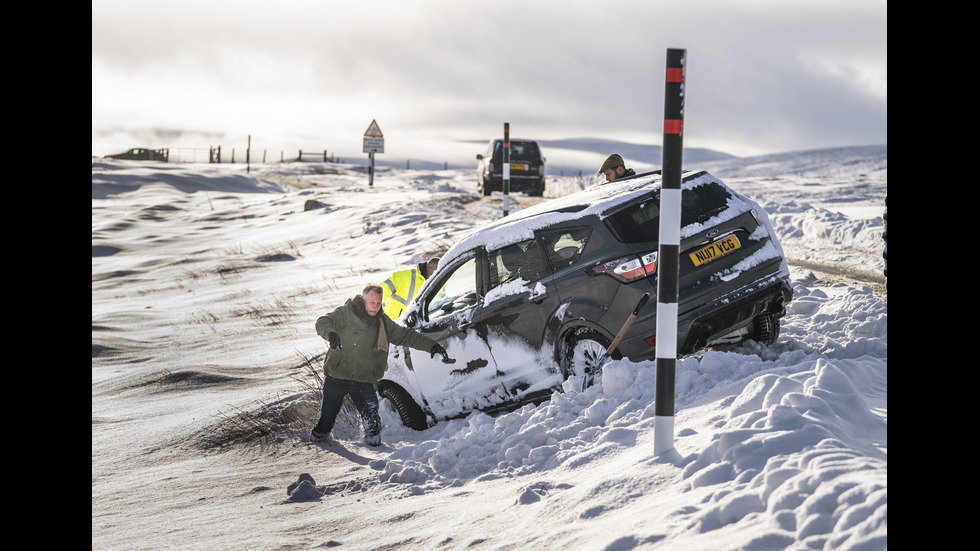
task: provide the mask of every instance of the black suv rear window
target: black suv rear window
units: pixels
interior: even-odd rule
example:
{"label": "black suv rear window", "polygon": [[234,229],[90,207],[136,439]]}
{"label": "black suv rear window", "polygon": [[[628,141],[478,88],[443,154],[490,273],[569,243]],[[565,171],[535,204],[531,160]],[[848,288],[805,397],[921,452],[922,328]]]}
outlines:
{"label": "black suv rear window", "polygon": [[[537,142],[520,142],[510,141],[510,162],[531,162],[535,163],[540,162],[541,157]],[[502,162],[502,141],[499,141],[494,144],[495,150],[493,156],[493,162],[497,163]]]}
{"label": "black suv rear window", "polygon": [[[659,190],[655,197],[628,206],[605,219],[605,223],[618,240],[625,243],[659,242],[659,210],[660,197]],[[712,181],[683,191],[681,195],[682,208],[681,217],[681,226],[702,222],[726,209],[731,196],[725,188]]]}

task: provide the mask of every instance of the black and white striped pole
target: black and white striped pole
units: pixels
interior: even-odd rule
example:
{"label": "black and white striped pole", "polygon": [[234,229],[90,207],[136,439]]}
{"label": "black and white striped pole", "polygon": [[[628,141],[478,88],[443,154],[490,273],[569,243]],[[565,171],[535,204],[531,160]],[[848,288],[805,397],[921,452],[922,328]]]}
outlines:
{"label": "black and white striped pole", "polygon": [[503,156],[502,167],[502,190],[504,198],[503,203],[503,216],[509,215],[509,200],[510,178],[510,154],[509,131],[509,123],[505,122],[504,127]]}
{"label": "black and white striped pole", "polygon": [[657,295],[655,418],[654,453],[658,455],[673,448],[675,393],[675,378],[677,335],[677,317],[681,204],[682,157],[684,80],[685,74],[686,50],[668,48],[666,59],[665,102],[663,134],[659,243],[657,260],[659,273]]}

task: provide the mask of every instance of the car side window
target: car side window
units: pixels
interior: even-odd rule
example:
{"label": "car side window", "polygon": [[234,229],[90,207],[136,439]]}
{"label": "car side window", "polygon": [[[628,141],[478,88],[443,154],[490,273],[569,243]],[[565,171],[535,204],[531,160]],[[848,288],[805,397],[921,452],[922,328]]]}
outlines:
{"label": "car side window", "polygon": [[530,282],[538,281],[549,273],[545,258],[536,239],[532,238],[494,251],[489,253],[490,269],[490,289],[520,278]]}
{"label": "car side window", "polygon": [[465,308],[471,307],[477,303],[476,268],[476,258],[471,258],[455,268],[451,274],[442,280],[442,285],[433,293],[425,306],[426,319],[431,320],[436,319]]}
{"label": "car side window", "polygon": [[587,226],[568,228],[557,230],[546,230],[541,232],[547,255],[555,271],[573,264],[580,257],[591,234],[592,228]]}

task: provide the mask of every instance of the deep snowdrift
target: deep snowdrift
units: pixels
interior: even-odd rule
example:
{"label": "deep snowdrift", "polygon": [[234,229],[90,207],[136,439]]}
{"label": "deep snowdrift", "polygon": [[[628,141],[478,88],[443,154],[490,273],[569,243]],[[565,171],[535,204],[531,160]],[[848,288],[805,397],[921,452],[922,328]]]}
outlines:
{"label": "deep snowdrift", "polygon": [[[544,403],[494,417],[479,413],[418,432],[402,427],[393,411],[385,410],[382,448],[361,445],[356,419],[340,420],[332,443],[312,445],[305,440],[317,412],[313,374],[327,346],[313,331],[313,321],[372,282],[449,247],[458,237],[501,215],[501,197],[479,198],[472,171],[379,169],[371,188],[362,167],[321,163],[245,165],[175,165],[93,160],[92,544],[94,549],[222,548],[291,549],[342,546],[349,549],[565,548],[576,549],[887,549],[887,301],[881,276],[881,214],[887,181],[887,150],[883,147],[811,152],[705,164],[713,174],[765,206],[788,254],[795,295],[777,343],[712,349],[677,361],[675,449],[653,455],[655,364],[620,361],[607,364],[600,384],[580,393],[571,384]],[[547,199],[591,184],[588,178],[549,178]],[[534,199],[511,197],[511,211]]]}

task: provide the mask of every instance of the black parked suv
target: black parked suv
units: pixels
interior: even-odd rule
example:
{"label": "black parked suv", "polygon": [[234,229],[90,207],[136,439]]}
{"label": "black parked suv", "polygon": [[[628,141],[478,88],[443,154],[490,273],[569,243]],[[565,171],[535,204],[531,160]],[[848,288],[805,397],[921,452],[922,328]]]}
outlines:
{"label": "black parked suv", "polygon": [[[376,388],[398,413],[404,425],[420,431],[441,420],[463,416],[475,410],[490,412],[545,398],[571,378],[581,378],[593,368],[645,292],[651,295],[612,355],[636,362],[655,359],[660,177],[659,171],[599,185],[523,209],[461,239],[442,258],[438,271],[426,281],[398,321],[439,341],[457,363],[449,364],[404,347],[390,347],[387,372]],[[683,174],[679,279],[677,351],[682,355],[710,346],[753,340],[767,345],[777,341],[779,321],[792,297],[787,263],[765,211],[757,203],[741,195],[705,171]]]}
{"label": "black parked suv", "polygon": [[[545,160],[537,143],[532,140],[510,139],[510,160],[509,192],[523,192],[530,196],[543,196],[545,185]],[[485,154],[477,154],[478,164],[478,187],[482,194],[488,196],[494,191],[503,191],[503,139],[490,140]]]}

